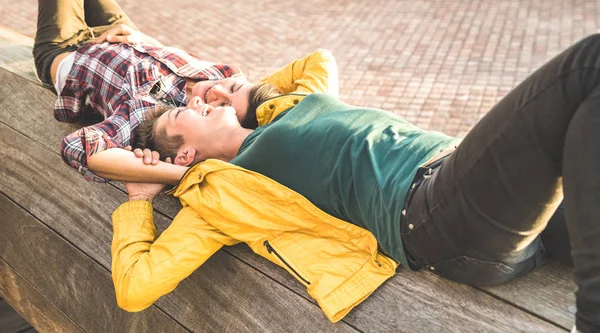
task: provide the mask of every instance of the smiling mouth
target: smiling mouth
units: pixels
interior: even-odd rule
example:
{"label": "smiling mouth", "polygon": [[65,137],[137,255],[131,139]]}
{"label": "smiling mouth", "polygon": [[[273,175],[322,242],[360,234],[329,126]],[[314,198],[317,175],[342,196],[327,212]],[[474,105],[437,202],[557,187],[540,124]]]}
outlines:
{"label": "smiling mouth", "polygon": [[205,117],[209,115],[213,110],[214,109],[210,106],[206,104],[203,107],[201,114]]}

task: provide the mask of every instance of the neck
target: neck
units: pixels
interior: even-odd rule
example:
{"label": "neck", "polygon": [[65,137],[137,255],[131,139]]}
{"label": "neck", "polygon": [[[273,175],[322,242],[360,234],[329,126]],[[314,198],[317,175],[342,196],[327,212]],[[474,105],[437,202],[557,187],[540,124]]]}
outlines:
{"label": "neck", "polygon": [[239,150],[243,142],[254,130],[239,127],[229,133],[229,136],[227,140],[224,144],[221,151],[221,160],[228,162],[237,156]]}

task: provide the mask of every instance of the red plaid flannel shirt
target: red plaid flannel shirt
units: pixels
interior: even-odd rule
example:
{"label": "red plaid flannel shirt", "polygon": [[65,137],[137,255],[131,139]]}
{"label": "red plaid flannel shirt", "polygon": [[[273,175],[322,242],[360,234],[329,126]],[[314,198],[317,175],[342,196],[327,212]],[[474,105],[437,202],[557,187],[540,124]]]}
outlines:
{"label": "red plaid flannel shirt", "polygon": [[[63,122],[77,122],[95,113],[102,115],[105,121],[85,127],[69,135],[63,140],[61,148],[63,160],[76,169],[88,180],[105,181],[87,169],[87,157],[99,151],[116,147],[123,148],[133,142],[135,129],[143,119],[144,112],[153,109],[157,103],[156,98],[172,101],[179,105],[186,105],[188,101],[185,92],[185,77],[196,81],[205,80],[217,80],[236,75],[243,75],[237,66],[220,65],[200,60],[195,56],[179,49],[167,47],[160,48],[140,45],[118,44],[86,44],[77,49],[74,63],[62,92],[55,103],[54,114],[56,119]],[[160,89],[152,91],[152,97],[150,92],[158,81]]]}

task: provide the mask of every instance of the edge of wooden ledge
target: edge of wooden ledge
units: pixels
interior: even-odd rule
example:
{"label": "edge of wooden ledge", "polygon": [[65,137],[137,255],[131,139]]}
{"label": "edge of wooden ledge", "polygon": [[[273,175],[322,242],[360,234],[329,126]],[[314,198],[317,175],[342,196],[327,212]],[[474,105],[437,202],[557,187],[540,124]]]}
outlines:
{"label": "edge of wooden ledge", "polygon": [[33,47],[34,43],[34,39],[4,26],[0,25],[0,39],[8,41],[29,47]]}

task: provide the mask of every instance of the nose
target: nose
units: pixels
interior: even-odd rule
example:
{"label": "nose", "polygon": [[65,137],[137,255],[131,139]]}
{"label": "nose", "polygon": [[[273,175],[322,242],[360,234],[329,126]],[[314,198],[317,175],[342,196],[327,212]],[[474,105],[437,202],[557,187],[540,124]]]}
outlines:
{"label": "nose", "polygon": [[219,106],[223,103],[227,103],[229,99],[229,94],[224,87],[220,84],[217,84],[212,87],[211,92],[212,97],[208,99],[212,101],[209,104],[213,106]]}
{"label": "nose", "polygon": [[195,96],[191,98],[188,104],[188,108],[190,108],[194,109],[203,104],[202,100],[199,96]]}

